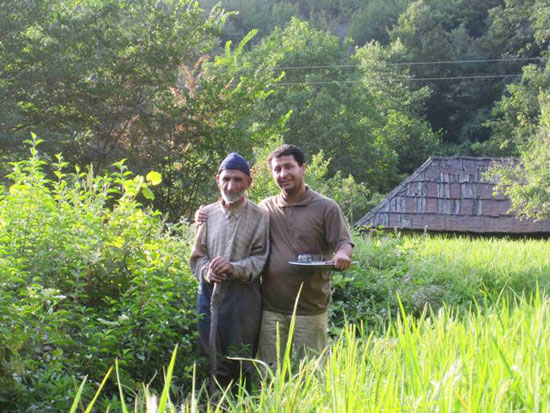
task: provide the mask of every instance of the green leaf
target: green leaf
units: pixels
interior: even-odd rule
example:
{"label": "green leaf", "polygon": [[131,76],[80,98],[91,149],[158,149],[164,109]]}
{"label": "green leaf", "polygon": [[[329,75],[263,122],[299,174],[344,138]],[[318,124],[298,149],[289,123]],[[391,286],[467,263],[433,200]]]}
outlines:
{"label": "green leaf", "polygon": [[72,405],[70,411],[70,413],[72,413],[76,412],[77,407],[80,400],[83,389],[87,379],[87,375],[83,380],[76,394]]}
{"label": "green leaf", "polygon": [[100,385],[97,391],[92,400],[88,406],[85,412],[86,413],[90,413],[95,403],[105,384],[111,373],[112,369],[112,366],[108,371]]}
{"label": "green leaf", "polygon": [[154,200],[154,195],[152,191],[147,187],[144,186],[142,189],[142,192],[145,198],[149,200]]}
{"label": "green leaf", "polygon": [[118,366],[118,359],[115,359],[115,369],[117,381],[117,385],[119,390],[120,400],[121,405],[123,412],[124,413],[128,413],[128,410],[126,405],[125,402],[121,384],[120,381]]}
{"label": "green leaf", "polygon": [[174,349],[165,380],[165,384],[162,393],[159,403],[158,412],[160,413],[164,413],[167,404],[169,400],[169,390],[175,363],[178,346],[176,345]]}

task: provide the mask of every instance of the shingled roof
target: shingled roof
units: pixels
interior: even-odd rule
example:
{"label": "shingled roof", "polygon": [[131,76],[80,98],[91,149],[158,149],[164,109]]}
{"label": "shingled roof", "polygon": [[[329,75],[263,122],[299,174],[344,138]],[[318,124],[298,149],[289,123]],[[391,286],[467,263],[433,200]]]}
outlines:
{"label": "shingled roof", "polygon": [[392,228],[408,230],[498,234],[537,234],[550,233],[550,220],[537,222],[527,219],[520,220],[508,211],[510,207],[510,200],[501,194],[494,195],[494,183],[487,180],[484,175],[490,165],[494,163],[510,162],[511,159],[470,157],[430,157],[426,162],[354,225]]}

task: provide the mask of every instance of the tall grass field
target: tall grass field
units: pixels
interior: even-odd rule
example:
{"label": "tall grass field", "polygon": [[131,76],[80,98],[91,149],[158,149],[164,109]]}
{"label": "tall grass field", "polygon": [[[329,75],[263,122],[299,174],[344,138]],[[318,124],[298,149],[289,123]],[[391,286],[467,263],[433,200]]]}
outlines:
{"label": "tall grass field", "polygon": [[530,300],[520,299],[513,304],[503,300],[499,305],[482,311],[475,310],[459,318],[451,309],[441,309],[437,314],[427,314],[416,320],[407,316],[395,321],[381,337],[365,333],[352,326],[345,329],[323,358],[300,365],[283,381],[279,372],[274,381],[264,386],[258,395],[240,398],[227,404],[231,411],[292,412],[416,412],[423,411],[462,412],[488,412],[519,411],[542,412],[550,410],[550,390],[548,383],[550,368],[550,348],[547,344],[550,337],[549,306],[548,299],[538,296]]}
{"label": "tall grass field", "polygon": [[[380,314],[369,312],[365,323],[352,314],[355,324],[343,322],[342,327],[335,327],[337,311],[332,313],[334,339],[324,355],[298,364],[287,357],[277,370],[263,380],[251,394],[224,395],[217,404],[210,404],[206,392],[195,382],[195,389],[187,388],[187,399],[167,403],[166,411],[305,412],[550,412],[550,302],[546,293],[550,275],[550,248],[546,240],[470,239],[464,238],[378,236],[357,241],[356,253],[361,265],[349,273],[336,276],[335,295],[367,299]],[[370,293],[377,285],[388,294],[384,309]],[[148,393],[136,411],[156,411]],[[351,308],[340,302],[333,302],[338,309]],[[365,287],[359,292],[350,290]]]}

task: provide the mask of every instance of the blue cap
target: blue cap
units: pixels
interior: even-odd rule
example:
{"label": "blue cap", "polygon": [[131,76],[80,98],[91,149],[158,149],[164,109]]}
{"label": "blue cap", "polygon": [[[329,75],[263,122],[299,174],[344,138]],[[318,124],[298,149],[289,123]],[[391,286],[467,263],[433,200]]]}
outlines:
{"label": "blue cap", "polygon": [[250,168],[248,162],[239,154],[235,152],[232,152],[223,160],[219,167],[218,172],[219,174],[223,170],[232,169],[241,171],[250,176]]}

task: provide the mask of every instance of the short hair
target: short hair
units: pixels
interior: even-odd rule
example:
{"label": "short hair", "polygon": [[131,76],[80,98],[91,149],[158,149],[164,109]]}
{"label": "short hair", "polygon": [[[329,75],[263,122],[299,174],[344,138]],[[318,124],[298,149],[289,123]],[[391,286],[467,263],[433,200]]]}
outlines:
{"label": "short hair", "polygon": [[271,161],[275,158],[279,158],[283,156],[292,156],[299,166],[300,166],[306,162],[305,154],[303,152],[300,148],[294,145],[290,144],[284,144],[273,150],[269,155],[267,161],[271,167]]}

